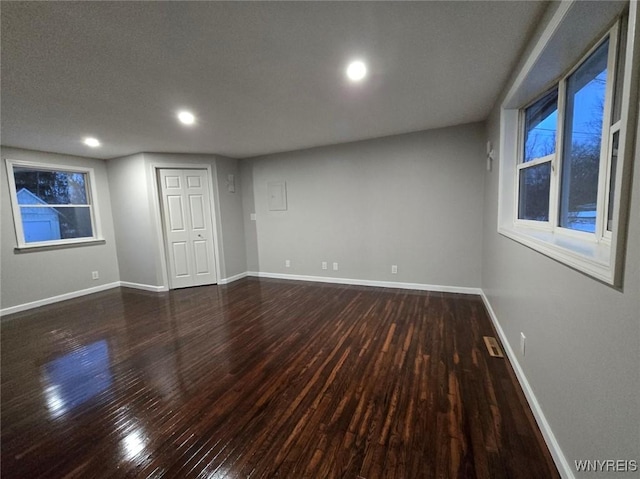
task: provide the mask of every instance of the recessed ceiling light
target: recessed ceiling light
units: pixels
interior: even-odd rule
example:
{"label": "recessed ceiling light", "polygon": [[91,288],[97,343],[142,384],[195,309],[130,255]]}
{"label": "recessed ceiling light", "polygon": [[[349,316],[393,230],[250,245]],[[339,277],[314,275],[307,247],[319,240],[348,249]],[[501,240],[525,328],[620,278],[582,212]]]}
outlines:
{"label": "recessed ceiling light", "polygon": [[177,116],[180,122],[186,125],[191,125],[195,123],[195,116],[191,113],[187,111],[180,111]]}
{"label": "recessed ceiling light", "polygon": [[364,62],[360,61],[352,61],[348,66],[346,72],[348,77],[353,81],[360,81],[366,76],[367,72],[367,68]]}
{"label": "recessed ceiling light", "polygon": [[99,147],[101,144],[99,140],[95,138],[91,137],[88,137],[83,140],[83,141],[86,145],[94,148],[97,147]]}

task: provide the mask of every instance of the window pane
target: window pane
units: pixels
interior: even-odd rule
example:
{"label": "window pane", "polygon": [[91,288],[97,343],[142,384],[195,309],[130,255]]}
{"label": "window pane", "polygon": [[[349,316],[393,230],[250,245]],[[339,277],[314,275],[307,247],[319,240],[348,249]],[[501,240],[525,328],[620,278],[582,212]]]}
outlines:
{"label": "window pane", "polygon": [[608,39],[567,79],[567,95],[566,116],[564,130],[564,151],[562,167],[561,201],[560,208],[560,226],[576,230],[595,232],[597,194],[603,119],[607,73]]}
{"label": "window pane", "polygon": [[523,161],[526,162],[555,153],[557,122],[557,108],[558,90],[553,90],[525,110],[525,125]]}
{"label": "window pane", "polygon": [[20,210],[24,235],[26,243],[67,239],[91,237],[93,236],[91,221],[91,212],[89,207],[64,207],[60,208],[46,207],[37,207],[21,206]]}
{"label": "window pane", "polygon": [[613,134],[612,145],[612,149],[610,165],[609,197],[608,198],[607,231],[613,231],[613,213],[615,193],[615,181],[618,157],[619,137],[619,130]]}
{"label": "window pane", "polygon": [[88,204],[88,196],[86,190],[86,173],[62,171],[38,170],[27,168],[14,167],[14,174],[15,184],[19,204]]}
{"label": "window pane", "polygon": [[520,219],[540,221],[549,221],[549,207],[551,162],[546,162],[534,166],[521,169],[519,180],[520,186],[519,191],[520,195],[518,217]]}

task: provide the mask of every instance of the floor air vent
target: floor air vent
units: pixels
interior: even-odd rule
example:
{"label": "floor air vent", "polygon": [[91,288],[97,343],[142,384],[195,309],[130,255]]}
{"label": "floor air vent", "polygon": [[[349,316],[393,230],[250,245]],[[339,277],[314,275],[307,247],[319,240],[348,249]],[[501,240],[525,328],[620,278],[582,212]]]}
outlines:
{"label": "floor air vent", "polygon": [[502,351],[495,337],[484,336],[483,338],[488,351],[490,356],[495,357],[503,358],[504,356]]}

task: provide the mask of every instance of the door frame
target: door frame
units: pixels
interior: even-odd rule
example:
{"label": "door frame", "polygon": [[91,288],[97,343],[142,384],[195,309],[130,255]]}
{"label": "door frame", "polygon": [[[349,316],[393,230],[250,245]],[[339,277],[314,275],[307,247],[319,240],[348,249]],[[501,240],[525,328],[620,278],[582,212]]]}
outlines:
{"label": "door frame", "polygon": [[215,164],[203,163],[159,162],[155,161],[150,164],[150,171],[149,186],[151,190],[153,221],[157,239],[158,259],[156,266],[162,275],[162,291],[170,290],[166,244],[162,218],[162,199],[158,181],[160,169],[193,169],[206,170],[210,184],[210,210],[212,215],[214,256],[216,275],[216,284],[221,284],[221,261],[222,257],[218,233],[220,228],[219,216],[219,202],[217,181],[213,181],[217,176]]}

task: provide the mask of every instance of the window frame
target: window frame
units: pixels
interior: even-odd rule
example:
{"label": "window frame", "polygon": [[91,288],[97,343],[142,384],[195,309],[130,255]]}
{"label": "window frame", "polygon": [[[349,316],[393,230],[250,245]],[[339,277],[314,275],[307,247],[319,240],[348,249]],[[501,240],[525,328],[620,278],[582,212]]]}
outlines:
{"label": "window frame", "polygon": [[[608,163],[607,168],[605,184],[604,203],[603,221],[602,232],[602,237],[603,241],[611,242],[613,234],[613,230],[608,230],[608,224],[610,219],[609,216],[610,201],[615,201],[615,197],[610,199],[610,194],[612,174],[612,164],[611,160],[613,153],[614,137],[616,133],[620,136],[621,120],[617,120],[609,129],[608,147],[606,157]],[[613,178],[615,183],[615,175]]]}
{"label": "window frame", "polygon": [[[590,3],[576,0],[568,0],[550,6],[544,21],[514,74],[501,102],[499,113],[498,200],[497,231],[502,235],[571,268],[617,289],[622,288],[630,209],[631,179],[636,149],[634,144],[637,135],[640,80],[640,10],[637,2],[599,4],[596,17]],[[599,174],[599,205],[609,205],[609,185],[615,189],[611,205],[612,232],[607,234],[607,211],[603,210],[595,233],[587,233],[560,227],[548,228],[516,222],[519,199],[517,190],[518,170],[522,137],[520,115],[523,107],[557,85],[563,89],[563,79],[570,75],[601,43],[617,24],[619,31],[611,37],[619,43],[615,54],[608,56],[607,69],[615,61],[618,78],[607,83],[616,89],[608,120],[602,122],[610,128],[608,135],[602,139],[601,156],[606,141],[605,159],[599,163],[601,168],[607,168],[606,175]],[[618,128],[618,151],[615,176],[610,176],[611,155],[610,144]],[[556,184],[550,187],[558,192],[560,176],[556,157],[554,166]],[[550,223],[557,226],[559,210],[550,207]],[[558,141],[563,134],[565,118],[559,118]],[[565,108],[563,104],[558,106],[561,117]],[[579,51],[586,52],[577,56],[572,53]],[[552,204],[558,204],[558,198],[554,198]]]}
{"label": "window frame", "polygon": [[[77,246],[100,243],[104,242],[100,219],[94,169],[89,167],[43,163],[35,161],[23,160],[5,159],[10,197],[12,208],[14,228],[16,239],[16,252],[25,251]],[[25,168],[42,171],[55,171],[85,174],[85,184],[87,199],[87,207],[90,213],[92,231],[93,235],[89,237],[49,240],[49,241],[26,242],[22,220],[21,207],[18,200],[15,181],[14,168]]]}

